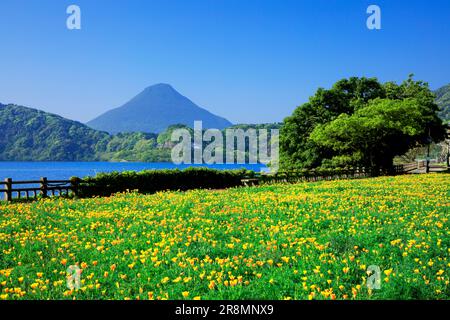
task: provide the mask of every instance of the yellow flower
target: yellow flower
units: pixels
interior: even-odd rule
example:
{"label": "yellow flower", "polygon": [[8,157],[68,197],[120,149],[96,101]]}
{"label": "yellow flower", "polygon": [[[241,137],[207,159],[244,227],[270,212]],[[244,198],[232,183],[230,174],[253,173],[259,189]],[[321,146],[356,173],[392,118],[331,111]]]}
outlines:
{"label": "yellow flower", "polygon": [[187,283],[191,281],[192,279],[192,277],[185,277],[183,280],[184,283]]}
{"label": "yellow flower", "polygon": [[181,281],[183,279],[180,277],[175,278],[177,279],[172,280],[173,283],[177,283]]}
{"label": "yellow flower", "polygon": [[185,299],[186,298],[189,296],[189,292],[188,291],[184,291],[183,293],[182,291],[182,295]]}
{"label": "yellow flower", "polygon": [[392,267],[391,269],[388,269],[384,271],[384,273],[386,276],[390,276],[390,275],[393,271]]}
{"label": "yellow flower", "polygon": [[164,284],[170,281],[170,278],[168,277],[164,277],[161,281],[162,284]]}
{"label": "yellow flower", "polygon": [[289,263],[290,258],[288,257],[283,257],[285,256],[281,257],[281,260],[286,263]]}

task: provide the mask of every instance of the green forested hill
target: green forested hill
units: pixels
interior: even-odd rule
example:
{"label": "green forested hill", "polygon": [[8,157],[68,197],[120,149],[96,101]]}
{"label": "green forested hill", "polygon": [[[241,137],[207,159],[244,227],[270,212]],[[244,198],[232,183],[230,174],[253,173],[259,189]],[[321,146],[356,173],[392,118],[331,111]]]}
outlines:
{"label": "green forested hill", "polygon": [[5,161],[42,161],[47,160],[64,161],[83,161],[98,160],[96,147],[98,143],[103,141],[106,143],[109,138],[107,133],[102,132],[91,129],[81,123],[65,119],[56,115],[33,109],[15,105],[0,105],[0,160]]}
{"label": "green forested hill", "polygon": [[440,108],[440,110],[439,114],[442,119],[446,121],[450,121],[450,84],[447,85],[435,91],[436,98],[436,102]]}
{"label": "green forested hill", "polygon": [[[138,132],[120,133],[113,135],[93,129],[81,123],[63,118],[63,117],[38,110],[16,105],[6,105],[0,104],[0,156],[0,161],[123,161],[146,162],[164,162],[171,161],[171,149],[174,144],[171,140],[172,130],[179,128],[185,128],[192,131],[188,126],[177,124],[170,126],[164,131],[158,134]],[[278,128],[281,124],[266,124],[262,125],[235,125],[233,129],[249,129]]]}
{"label": "green forested hill", "polygon": [[[63,117],[38,110],[16,105],[0,105],[0,161],[123,161],[146,162],[164,162],[171,161],[171,149],[174,143],[170,141],[173,130],[179,128],[191,129],[184,125],[178,124],[170,126],[164,131],[158,134],[138,132],[120,133],[113,135],[93,129],[81,123],[63,118]],[[235,125],[233,129],[268,129],[279,128],[280,124],[264,124],[260,125]]]}
{"label": "green forested hill", "polygon": [[97,160],[110,161],[168,161],[171,152],[157,147],[157,134],[132,133],[113,135],[92,129],[81,123],[63,118],[59,116],[34,109],[15,105],[0,105],[0,161],[93,161]]}
{"label": "green forested hill", "polygon": [[170,149],[165,148],[157,143],[158,136],[157,134],[137,132],[139,133],[121,133],[111,136],[106,146],[98,146],[99,151],[98,154],[101,161],[117,161],[152,162],[161,162],[170,161],[170,156],[171,154]]}

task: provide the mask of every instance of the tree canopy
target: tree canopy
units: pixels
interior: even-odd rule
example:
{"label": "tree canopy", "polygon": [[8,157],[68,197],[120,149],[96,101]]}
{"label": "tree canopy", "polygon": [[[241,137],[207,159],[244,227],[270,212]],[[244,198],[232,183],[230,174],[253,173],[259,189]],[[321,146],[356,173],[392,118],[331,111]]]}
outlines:
{"label": "tree canopy", "polygon": [[375,78],[353,78],[340,80],[329,90],[319,89],[309,101],[295,110],[292,116],[285,119],[280,138],[281,169],[359,166],[370,167],[374,172],[391,170],[394,157],[404,153],[413,146],[441,140],[445,134],[442,122],[437,115],[438,108],[434,101],[434,96],[426,83],[413,80],[411,76],[399,86],[393,82],[382,84]]}

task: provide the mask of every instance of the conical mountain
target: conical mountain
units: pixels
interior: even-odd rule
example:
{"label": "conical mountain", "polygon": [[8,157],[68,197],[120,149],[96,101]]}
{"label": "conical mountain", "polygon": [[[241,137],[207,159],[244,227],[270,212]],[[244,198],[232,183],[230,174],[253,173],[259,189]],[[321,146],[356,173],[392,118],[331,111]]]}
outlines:
{"label": "conical mountain", "polygon": [[190,100],[176,91],[173,87],[167,84],[158,84],[149,87],[122,106],[106,112],[86,124],[95,129],[104,131],[114,134],[120,132],[151,132],[158,133],[164,130],[171,125],[178,124],[182,124],[192,127],[195,121],[203,120],[203,128],[212,128],[223,129],[232,125],[229,121],[221,117],[217,116],[198,106]]}

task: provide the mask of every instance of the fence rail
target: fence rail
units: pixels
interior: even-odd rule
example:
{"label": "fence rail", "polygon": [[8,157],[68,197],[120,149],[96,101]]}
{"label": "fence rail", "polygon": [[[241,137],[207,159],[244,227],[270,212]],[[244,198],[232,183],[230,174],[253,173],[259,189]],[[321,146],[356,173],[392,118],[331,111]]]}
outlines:
{"label": "fence rail", "polygon": [[426,166],[426,160],[421,160],[414,163],[405,164],[399,165],[394,166],[396,173],[407,173],[415,170],[419,170],[425,168]]}
{"label": "fence rail", "polygon": [[[39,195],[43,198],[58,195],[68,195],[71,193],[76,196],[78,192],[78,179],[66,180],[48,180],[45,176],[39,180],[15,181],[10,178],[5,179],[4,182],[0,182],[0,194],[4,194],[4,201],[11,201],[14,199],[36,199]],[[32,185],[30,186],[25,186],[23,185]]]}
{"label": "fence rail", "polygon": [[[242,180],[243,185],[248,186],[257,185],[263,183],[292,182],[306,181],[310,182],[326,180],[347,179],[370,177],[371,172],[362,168],[348,169],[343,169],[319,171],[312,170],[306,171],[292,171],[278,172],[274,174],[259,174],[254,177]],[[426,168],[426,161],[421,160],[416,163],[398,165],[394,165],[392,174],[406,174],[418,169]],[[381,171],[379,174],[383,174]]]}
{"label": "fence rail", "polygon": [[367,172],[362,168],[356,168],[358,169],[340,170],[314,171],[315,170],[305,171],[281,171],[274,174],[260,174],[253,178],[241,180],[245,186],[253,185],[264,183],[292,182],[298,182],[303,181],[312,182],[326,180],[345,179],[356,178],[360,178],[369,176],[369,172]]}
{"label": "fence rail", "polygon": [[[83,192],[87,188],[92,187],[83,184],[83,180],[77,178],[73,178],[69,180],[48,180],[45,176],[39,180],[15,181],[9,177],[0,183],[0,195],[5,194],[4,200],[11,201],[14,199],[36,199],[39,195],[43,198],[60,195],[86,196]],[[240,180],[242,185],[247,186],[263,183],[292,182],[309,181],[309,182],[327,180],[344,179],[361,178],[370,176],[373,172],[368,171],[362,168],[348,169],[296,171],[281,171],[274,174],[260,174],[252,175]],[[405,174],[415,170],[424,168],[426,165],[426,161],[420,161],[416,163],[398,165],[394,166],[393,171],[389,174]],[[92,195],[99,195],[96,192]]]}

